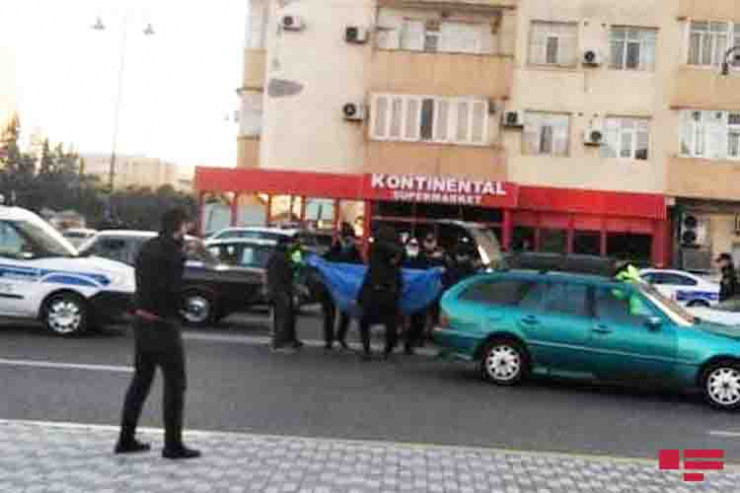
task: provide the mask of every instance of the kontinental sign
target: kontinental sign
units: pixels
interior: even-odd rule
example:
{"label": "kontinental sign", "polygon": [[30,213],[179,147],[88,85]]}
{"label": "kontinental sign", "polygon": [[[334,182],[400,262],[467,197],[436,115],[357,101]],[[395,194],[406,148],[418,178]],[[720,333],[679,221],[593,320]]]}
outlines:
{"label": "kontinental sign", "polygon": [[380,174],[368,175],[373,195],[380,199],[414,202],[496,207],[501,206],[516,206],[516,189],[514,185],[499,181],[482,180],[437,176]]}

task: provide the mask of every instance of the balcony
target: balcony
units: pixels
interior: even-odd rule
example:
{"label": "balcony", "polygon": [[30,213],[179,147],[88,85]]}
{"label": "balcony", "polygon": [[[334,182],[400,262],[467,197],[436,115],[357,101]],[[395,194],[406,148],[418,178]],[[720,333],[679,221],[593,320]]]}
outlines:
{"label": "balcony", "polygon": [[450,96],[485,96],[490,98],[501,99],[509,96],[513,71],[513,59],[507,56],[434,53],[376,50],[373,55],[371,70],[371,91],[378,92],[445,95]]}
{"label": "balcony", "polygon": [[238,147],[237,148],[237,168],[253,168],[259,166],[260,148],[260,141],[259,137],[254,137],[240,136],[237,140]]}
{"label": "balcony", "polygon": [[677,197],[736,201],[740,194],[740,162],[730,161],[719,161],[674,157],[667,159],[666,172],[666,195]]}
{"label": "balcony", "polygon": [[499,147],[474,147],[447,145],[438,145],[425,143],[387,142],[370,141],[368,145],[368,153],[364,172],[372,173],[413,174],[453,176],[493,180],[507,180],[506,160],[504,150]]}
{"label": "balcony", "polygon": [[379,7],[416,7],[420,8],[429,7],[438,7],[454,9],[463,9],[480,10],[494,8],[516,8],[519,4],[519,0],[378,0]]}
{"label": "balcony", "polygon": [[244,49],[244,56],[242,85],[244,89],[248,89],[262,91],[264,86],[265,76],[266,72],[267,54],[266,50],[262,49]]}
{"label": "balcony", "polygon": [[731,20],[740,21],[740,3],[736,0],[679,0],[678,18],[690,18],[704,20]]}
{"label": "balcony", "polygon": [[671,106],[676,109],[685,108],[733,110],[740,110],[740,78],[736,72],[728,76],[722,76],[719,68],[709,68],[685,66],[679,68],[675,83]]}

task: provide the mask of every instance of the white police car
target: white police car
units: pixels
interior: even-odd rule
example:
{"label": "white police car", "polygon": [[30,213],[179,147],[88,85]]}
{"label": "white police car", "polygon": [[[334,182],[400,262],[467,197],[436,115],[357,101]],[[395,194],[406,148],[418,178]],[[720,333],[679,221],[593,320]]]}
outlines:
{"label": "white police car", "polygon": [[102,323],[120,315],[131,306],[135,289],[134,269],[121,263],[95,257],[80,257],[74,247],[53,227],[30,211],[21,208],[0,206],[0,317],[35,319],[42,321],[48,329],[56,335],[67,336],[80,334],[96,323]]}
{"label": "white police car", "polygon": [[690,307],[708,307],[716,305],[719,301],[720,285],[712,282],[690,273],[678,270],[650,269],[640,270],[640,275],[643,280],[655,286],[658,291],[665,296],[670,298],[682,305]]}

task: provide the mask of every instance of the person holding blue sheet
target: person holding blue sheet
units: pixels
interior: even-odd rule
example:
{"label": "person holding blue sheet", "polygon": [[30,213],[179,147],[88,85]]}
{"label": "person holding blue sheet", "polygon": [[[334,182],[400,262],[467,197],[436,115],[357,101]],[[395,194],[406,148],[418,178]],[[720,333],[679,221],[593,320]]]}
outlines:
{"label": "person holding blue sheet", "polygon": [[381,226],[370,249],[368,268],[359,293],[358,301],[362,309],[360,327],[363,349],[363,358],[367,360],[371,359],[370,340],[370,326],[376,324],[381,324],[385,326],[386,334],[384,357],[388,358],[392,353],[397,343],[397,321],[399,314],[399,303],[403,285],[401,266],[403,258],[403,248],[399,242],[395,231],[387,226]]}

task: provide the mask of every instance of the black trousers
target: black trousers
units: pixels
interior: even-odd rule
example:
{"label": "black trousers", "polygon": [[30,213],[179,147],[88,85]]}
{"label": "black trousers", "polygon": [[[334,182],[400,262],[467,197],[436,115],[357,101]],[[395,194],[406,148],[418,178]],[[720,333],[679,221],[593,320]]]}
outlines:
{"label": "black trousers", "polygon": [[326,346],[332,346],[335,340],[341,343],[345,343],[347,334],[351,320],[350,315],[339,310],[339,318],[337,330],[335,331],[337,316],[337,308],[330,294],[327,293],[326,296],[322,296],[320,300],[322,309],[323,319],[323,325],[324,339]]}
{"label": "black trousers", "polygon": [[295,317],[292,293],[277,293],[273,296],[272,305],[273,312],[272,316],[273,328],[273,347],[278,347],[296,342]]}
{"label": "black trousers", "polygon": [[186,385],[185,358],[179,328],[170,322],[151,322],[137,321],[134,326],[135,340],[135,372],[125,397],[121,423],[121,440],[126,441],[134,438],[142,410],[151,388],[157,367],[161,370],[164,381],[163,406],[163,415],[165,430],[165,448],[174,449],[182,446],[182,438],[184,399]]}
{"label": "black trousers", "polygon": [[360,322],[360,331],[363,347],[365,354],[370,354],[370,327],[373,325],[384,325],[385,329],[385,354],[391,353],[396,346],[397,342],[397,338],[398,306],[395,298],[391,293],[378,292],[364,295],[362,302],[362,316]]}
{"label": "black trousers", "polygon": [[421,340],[424,335],[424,331],[426,327],[427,318],[428,314],[428,310],[425,309],[415,313],[410,316],[410,322],[409,329],[406,335],[405,344],[406,348],[412,348]]}

